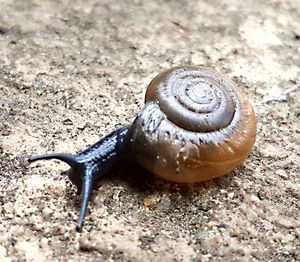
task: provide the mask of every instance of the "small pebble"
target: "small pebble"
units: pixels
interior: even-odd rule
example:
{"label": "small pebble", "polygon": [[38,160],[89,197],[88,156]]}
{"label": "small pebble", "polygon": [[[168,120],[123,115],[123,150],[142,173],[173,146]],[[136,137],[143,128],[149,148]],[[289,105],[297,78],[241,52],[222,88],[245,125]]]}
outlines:
{"label": "small pebble", "polygon": [[287,179],[288,177],[288,176],[285,170],[281,169],[278,170],[277,171],[276,169],[275,174],[281,177],[282,178]]}
{"label": "small pebble", "polygon": [[51,215],[55,212],[53,210],[47,207],[45,207],[42,211],[43,215],[47,218],[51,217]]}

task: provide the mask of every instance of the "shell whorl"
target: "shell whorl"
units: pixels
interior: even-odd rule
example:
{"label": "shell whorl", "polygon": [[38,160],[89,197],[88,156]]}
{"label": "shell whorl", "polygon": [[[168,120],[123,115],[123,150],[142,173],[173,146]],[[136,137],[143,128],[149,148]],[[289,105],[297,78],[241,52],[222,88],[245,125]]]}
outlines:
{"label": "shell whorl", "polygon": [[229,125],[234,117],[235,111],[239,110],[239,100],[233,86],[231,81],[227,81],[215,72],[204,68],[188,67],[177,67],[162,73],[155,78],[150,84],[147,90],[146,97],[146,102],[153,100],[157,101],[161,109],[168,117],[168,119],[178,126],[189,131],[204,132],[209,132],[219,130]]}
{"label": "shell whorl", "polygon": [[250,153],[255,140],[256,130],[256,121],[254,112],[251,104],[240,92],[232,81],[210,69],[192,66],[172,68],[163,72],[153,79],[149,85],[146,94],[146,105],[134,122],[132,127],[132,143],[131,150],[137,162],[156,175],[171,181],[186,183],[208,180],[226,174],[245,160]]}

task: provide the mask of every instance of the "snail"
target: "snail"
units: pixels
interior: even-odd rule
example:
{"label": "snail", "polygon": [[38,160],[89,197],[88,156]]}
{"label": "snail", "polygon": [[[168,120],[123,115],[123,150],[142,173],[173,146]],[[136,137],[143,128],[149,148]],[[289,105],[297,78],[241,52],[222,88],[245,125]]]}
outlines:
{"label": "snail", "polygon": [[150,172],[164,179],[180,183],[191,183],[204,181],[225,175],[241,164],[251,152],[256,136],[256,117],[252,106],[231,80],[208,68],[196,66],[179,66],[167,70],[161,73],[152,80],[147,89],[145,99],[145,105],[132,124],[114,131],[78,155],[59,153],[33,156],[29,158],[29,162],[46,159],[56,159],[66,162],[71,167],[68,171],[69,178],[82,194],[82,203],[76,230],[81,231],[93,184],[97,179],[107,173],[121,160],[133,160]]}

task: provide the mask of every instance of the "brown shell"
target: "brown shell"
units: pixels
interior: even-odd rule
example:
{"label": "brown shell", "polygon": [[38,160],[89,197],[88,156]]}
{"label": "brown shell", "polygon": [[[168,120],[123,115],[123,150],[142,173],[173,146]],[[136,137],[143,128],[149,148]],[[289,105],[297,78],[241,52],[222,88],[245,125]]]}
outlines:
{"label": "brown shell", "polygon": [[[149,171],[167,180],[183,183],[191,183],[209,180],[223,175],[229,172],[239,165],[247,158],[251,151],[256,138],[256,118],[252,105],[240,92],[232,81],[212,70],[202,67],[186,66],[172,68],[163,72],[153,79],[146,92],[146,105],[133,123],[131,150],[137,162]],[[181,105],[183,114],[180,110]],[[176,99],[170,96],[174,95]],[[175,110],[171,107],[174,105]]]}

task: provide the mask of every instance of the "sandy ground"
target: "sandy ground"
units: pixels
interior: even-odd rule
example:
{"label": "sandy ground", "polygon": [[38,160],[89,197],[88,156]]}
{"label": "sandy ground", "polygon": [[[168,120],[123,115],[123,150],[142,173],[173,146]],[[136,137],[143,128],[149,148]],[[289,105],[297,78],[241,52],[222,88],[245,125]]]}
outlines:
{"label": "sandy ground", "polygon": [[50,152],[79,152],[116,128],[131,122],[142,107],[144,90],[151,79],[162,70],[178,64],[192,64],[210,66],[229,75],[244,91],[253,102],[272,95],[278,95],[288,89],[299,87],[300,66],[300,0],[207,1],[114,1],[100,0],[76,1],[0,0],[0,167],[1,188],[0,193],[0,261],[152,261],[156,260],[165,261],[300,261],[300,188],[299,165],[300,160],[299,105],[300,94],[299,89],[286,96],[286,100],[257,106],[258,134],[254,150],[246,162],[229,176],[193,186],[181,186],[156,179],[137,167],[123,168],[100,181],[100,186],[94,190],[83,234],[75,233],[75,225],[80,204],[80,198],[66,176],[60,175],[68,166],[56,161],[40,162],[29,166],[25,158],[32,154]]}

